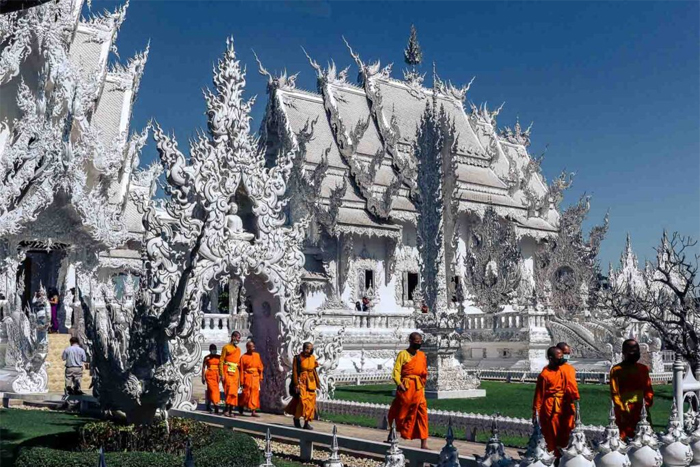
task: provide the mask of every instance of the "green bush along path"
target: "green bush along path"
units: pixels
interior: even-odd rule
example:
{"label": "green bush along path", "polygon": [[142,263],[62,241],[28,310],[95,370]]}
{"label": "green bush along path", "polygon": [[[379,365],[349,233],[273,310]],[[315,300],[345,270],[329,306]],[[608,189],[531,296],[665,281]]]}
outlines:
{"label": "green bush along path", "polygon": [[[532,403],[535,385],[526,383],[509,383],[489,381],[482,381],[481,387],[486,390],[486,397],[474,399],[462,399],[428,400],[428,409],[435,409],[489,415],[497,412],[504,416],[530,419],[532,412]],[[610,390],[608,385],[580,384],[579,389],[581,397],[581,413],[583,424],[607,426],[610,406]],[[362,402],[389,404],[393,401],[392,391],[395,386],[388,384],[387,385],[343,386],[336,388],[334,399]],[[653,407],[650,411],[654,427],[657,431],[665,429],[672,403],[672,385],[660,385],[654,387],[655,395]],[[323,414],[324,418],[339,423],[345,423],[376,427],[376,420],[365,417],[358,417]],[[431,428],[431,434],[438,436],[444,435],[444,428]],[[504,443],[515,446],[522,445],[519,439],[508,440],[506,436]],[[484,433],[478,440],[484,441],[489,437]]]}

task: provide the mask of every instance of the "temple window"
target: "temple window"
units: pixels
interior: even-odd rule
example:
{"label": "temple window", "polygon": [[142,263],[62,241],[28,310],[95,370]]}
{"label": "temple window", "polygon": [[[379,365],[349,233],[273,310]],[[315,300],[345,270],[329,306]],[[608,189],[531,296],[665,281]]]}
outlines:
{"label": "temple window", "polygon": [[366,269],[365,271],[364,269],[364,286],[365,290],[372,288],[373,290],[374,286],[374,271],[370,269]]}
{"label": "temple window", "polygon": [[408,300],[412,301],[415,292],[418,286],[418,274],[409,272],[406,274],[407,290],[407,296]]}

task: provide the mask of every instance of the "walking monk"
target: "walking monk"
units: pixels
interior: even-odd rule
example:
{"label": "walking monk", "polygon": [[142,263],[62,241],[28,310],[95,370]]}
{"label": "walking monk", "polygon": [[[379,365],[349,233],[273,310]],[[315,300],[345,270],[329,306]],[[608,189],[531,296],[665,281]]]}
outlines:
{"label": "walking monk", "polygon": [[309,422],[315,418],[316,408],[316,390],[320,382],[317,370],[318,364],[313,354],[314,347],[312,343],[308,342],[303,344],[303,352],[294,357],[292,372],[292,383],[290,388],[293,398],[285,409],[285,413],[292,415],[294,419],[294,427],[301,428],[300,418],[304,418],[305,422],[303,428],[309,430],[313,429]]}
{"label": "walking monk", "polygon": [[237,345],[240,340],[240,332],[234,331],[231,336],[231,341],[222,348],[219,370],[223,382],[226,406],[224,410],[224,415],[231,417],[235,416],[233,409],[238,406],[239,375],[238,365],[240,361],[241,353]]}
{"label": "walking monk", "polygon": [[562,350],[557,347],[550,347],[547,351],[549,363],[538,376],[533,404],[533,418],[539,414],[539,422],[549,451],[553,451],[558,459],[561,455],[560,448],[567,447],[569,436],[575,425],[575,409],[574,402],[580,398],[575,378],[572,379],[572,372],[561,368],[565,363]]}
{"label": "walking monk", "polygon": [[407,439],[421,439],[421,449],[427,449],[428,425],[427,403],[424,390],[427,377],[427,359],[424,353],[419,350],[422,344],[422,335],[414,331],[409,337],[409,348],[398,353],[393,372],[393,379],[397,386],[396,395],[390,407],[388,417],[389,425],[395,422],[402,438]]}
{"label": "walking monk", "polygon": [[623,440],[634,437],[636,427],[641,417],[641,411],[643,402],[648,407],[652,407],[654,394],[647,365],[637,363],[640,358],[640,347],[637,341],[633,339],[627,339],[622,345],[623,361],[612,368],[610,372],[610,383],[611,395],[615,408],[615,417]]}
{"label": "walking monk", "polygon": [[206,410],[212,413],[212,409],[211,405],[213,404],[213,412],[218,414],[218,405],[220,402],[220,388],[219,390],[220,376],[219,366],[220,364],[220,358],[217,352],[217,347],[214,343],[209,346],[210,354],[204,358],[202,368],[202,383],[206,385],[206,391],[205,395],[206,399]]}
{"label": "walking monk", "polygon": [[256,411],[260,406],[260,386],[263,379],[263,372],[264,368],[259,353],[255,352],[255,342],[251,340],[246,343],[246,353],[241,356],[239,372],[240,371],[242,391],[239,409],[239,413],[243,414],[244,408],[248,408],[251,412],[251,417],[259,417]]}

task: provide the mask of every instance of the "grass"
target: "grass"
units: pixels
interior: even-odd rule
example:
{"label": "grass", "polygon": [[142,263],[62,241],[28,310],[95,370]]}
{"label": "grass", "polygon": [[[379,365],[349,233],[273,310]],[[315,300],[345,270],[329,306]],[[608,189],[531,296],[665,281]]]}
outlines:
{"label": "grass", "polygon": [[62,412],[52,412],[32,410],[8,409],[0,409],[0,464],[9,466],[13,465],[19,451],[20,445],[24,447],[29,446],[60,447],[67,437],[72,437],[79,426],[93,419]]}
{"label": "grass", "polygon": [[[434,409],[491,415],[497,412],[504,416],[530,419],[532,411],[532,400],[534,393],[534,384],[524,383],[509,383],[489,381],[482,381],[481,387],[486,390],[486,397],[474,399],[462,399],[428,400],[428,407]],[[581,411],[583,424],[607,426],[610,406],[609,385],[580,384],[579,389],[581,397]],[[339,386],[335,392],[335,399],[384,404],[390,404],[393,399],[392,392],[394,385],[368,385],[366,386]],[[654,427],[657,431],[665,428],[672,405],[672,386],[668,385],[654,386],[655,393],[654,404],[650,411]],[[376,428],[377,421],[371,418],[323,413],[323,418],[336,423],[343,423]],[[526,445],[527,439],[518,437],[501,436],[505,445],[520,447]],[[430,434],[434,436],[445,436],[445,427],[430,427]],[[478,433],[477,441],[484,442],[489,438],[489,433]]]}

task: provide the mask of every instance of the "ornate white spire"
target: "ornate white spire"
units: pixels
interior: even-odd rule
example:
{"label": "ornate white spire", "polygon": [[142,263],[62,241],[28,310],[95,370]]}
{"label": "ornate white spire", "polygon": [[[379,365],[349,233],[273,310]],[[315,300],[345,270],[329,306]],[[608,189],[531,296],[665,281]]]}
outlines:
{"label": "ornate white spire", "polygon": [[533,431],[529,439],[526,452],[518,467],[549,467],[553,465],[556,459],[554,452],[548,451],[546,441],[539,425],[539,414],[536,413],[533,422]]}
{"label": "ornate white spire", "polygon": [[575,428],[570,434],[568,446],[561,449],[562,455],[560,463],[560,467],[594,467],[593,458],[594,460],[594,453],[590,448],[584,431],[580,416],[580,408],[578,400],[576,406]]}
{"label": "ornate white spire", "polygon": [[446,443],[439,455],[439,462],[437,467],[458,467],[460,466],[458,449],[453,444],[454,436],[451,417],[448,422],[448,427],[446,437]]}
{"label": "ornate white spire", "polygon": [[609,424],[605,429],[602,440],[595,444],[598,453],[595,458],[595,463],[596,467],[630,467],[631,463],[627,455],[628,446],[620,439],[620,432],[616,422],[613,400],[611,406],[609,414]]}
{"label": "ornate white spire", "polygon": [[329,459],[323,463],[324,467],[343,467],[343,464],[340,458],[339,453],[339,449],[337,439],[337,426],[333,424],[332,434],[331,453]]}
{"label": "ornate white spire", "polygon": [[645,402],[642,405],[640,421],[637,425],[634,439],[629,442],[629,447],[628,456],[634,467],[661,467],[663,461],[663,457],[658,449],[659,443],[657,438],[648,420],[648,415]]}
{"label": "ornate white spire", "polygon": [[660,435],[660,440],[662,445],[660,449],[663,459],[664,465],[671,467],[687,467],[693,459],[693,453],[690,444],[690,437],[686,434],[684,430],[678,414],[678,408],[674,399],[666,433]]}
{"label": "ornate white spire", "polygon": [[398,438],[396,432],[396,426],[395,421],[392,421],[389,434],[388,440],[390,447],[387,452],[385,456],[385,462],[383,467],[404,467],[406,462],[405,457],[401,451],[398,446]]}
{"label": "ornate white spire", "polygon": [[266,432],[265,445],[264,458],[264,462],[258,467],[275,467],[272,461],[273,454],[271,444],[271,435],[269,427]]}
{"label": "ornate white spire", "polygon": [[482,458],[477,456],[477,462],[480,467],[510,467],[514,465],[514,461],[505,453],[505,448],[498,435],[498,428],[497,421],[499,414],[494,414],[492,417],[492,434],[487,443],[485,449],[485,454]]}

